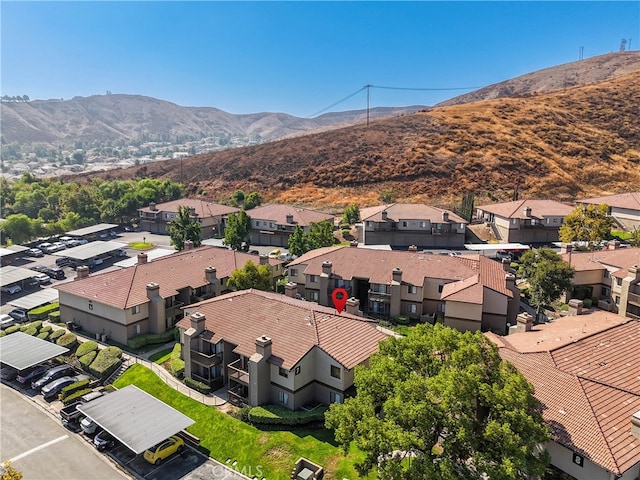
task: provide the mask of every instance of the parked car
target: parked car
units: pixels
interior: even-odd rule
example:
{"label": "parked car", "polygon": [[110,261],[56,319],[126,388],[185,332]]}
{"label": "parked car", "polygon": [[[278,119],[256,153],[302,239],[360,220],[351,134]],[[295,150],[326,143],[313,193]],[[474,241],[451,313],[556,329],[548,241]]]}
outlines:
{"label": "parked car", "polygon": [[44,265],[36,265],[29,268],[32,270],[41,273],[45,273],[45,274],[49,271],[49,267],[48,267]]}
{"label": "parked car", "polygon": [[34,390],[41,390],[44,386],[53,381],[62,377],[69,376],[75,374],[75,370],[70,365],[64,364],[49,369],[41,378],[37,380],[32,382],[31,385]]}
{"label": "parked car", "polygon": [[20,383],[25,384],[29,384],[39,378],[47,372],[47,370],[51,368],[49,365],[44,364],[41,364],[30,367],[22,372],[15,378]]}
{"label": "parked car", "polygon": [[64,256],[65,257],[60,257],[55,260],[56,265],[59,267],[61,267],[70,266],[72,262],[71,258]]}
{"label": "parked car", "polygon": [[54,242],[50,248],[49,246],[50,253],[52,253],[60,251],[66,249],[67,247],[64,243],[60,242]]}
{"label": "parked car", "polygon": [[77,241],[79,245],[83,245],[88,243],[88,240],[87,240],[83,238],[76,238]]}
{"label": "parked car", "polygon": [[90,417],[86,417],[80,422],[80,426],[81,428],[83,433],[87,435],[91,435],[95,434],[98,428],[98,426]]}
{"label": "parked car", "polygon": [[21,286],[16,284],[11,284],[13,285],[9,285],[1,287],[0,289],[3,293],[7,293],[11,295],[13,295],[21,291],[22,290]]}
{"label": "parked car", "polygon": [[39,244],[37,248],[38,248],[44,253],[52,253],[50,250],[50,249],[53,245],[52,243],[47,242]]}
{"label": "parked car", "polygon": [[34,278],[38,281],[40,285],[51,283],[51,277],[48,275],[44,273],[38,273]]}
{"label": "parked car", "polygon": [[55,267],[51,267],[47,273],[51,278],[60,280],[66,278],[66,276],[64,272],[61,268]]}
{"label": "parked car", "polygon": [[4,329],[13,325],[17,322],[14,318],[7,314],[0,314],[0,329]]}
{"label": "parked car", "polygon": [[105,430],[102,430],[94,436],[93,442],[96,447],[99,451],[103,451],[112,448],[115,444],[116,440],[110,433]]}
{"label": "parked car", "polygon": [[8,365],[3,364],[0,369],[0,378],[4,381],[11,381],[15,380],[19,372],[17,369]]}
{"label": "parked car", "polygon": [[31,248],[26,252],[28,256],[35,257],[43,257],[44,255],[44,253],[38,248]]}
{"label": "parked car", "polygon": [[268,255],[269,258],[274,258],[276,259],[280,257],[281,253],[282,252],[278,249],[273,249]]}
{"label": "parked car", "polygon": [[155,465],[158,464],[168,457],[177,452],[181,452],[184,448],[184,442],[179,436],[171,436],[171,437],[155,446],[145,451],[143,455],[144,459],[148,462]]}
{"label": "parked car", "polygon": [[28,315],[26,309],[16,308],[9,312],[9,316],[13,318],[18,322],[24,322],[28,320]]}
{"label": "parked car", "polygon": [[496,253],[495,258],[499,261],[501,261],[505,259],[509,261],[512,261],[512,257],[510,253],[505,250],[498,250]]}
{"label": "parked car", "polygon": [[48,383],[42,387],[41,392],[45,400],[53,399],[63,388],[76,382],[76,377],[67,376],[63,376]]}

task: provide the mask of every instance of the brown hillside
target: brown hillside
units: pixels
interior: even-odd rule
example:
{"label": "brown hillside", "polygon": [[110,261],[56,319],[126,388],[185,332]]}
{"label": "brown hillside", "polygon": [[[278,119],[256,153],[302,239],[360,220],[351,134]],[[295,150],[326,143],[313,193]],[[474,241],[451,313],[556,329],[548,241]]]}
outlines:
{"label": "brown hillside", "polygon": [[195,156],[184,160],[151,164],[126,170],[104,172],[102,178],[130,178],[134,176],[166,177],[189,184],[190,193],[220,200],[237,188],[260,191],[270,200],[341,206],[353,201],[365,205],[378,203],[380,192],[390,192],[398,200],[426,201],[443,204],[457,200],[462,192],[475,190],[477,201],[510,200],[517,189],[520,198],[531,197],[563,199],[640,189],[640,123],[638,119],[638,100],[640,96],[640,71],[598,84],[524,98],[506,98],[445,107],[337,130],[245,148]]}

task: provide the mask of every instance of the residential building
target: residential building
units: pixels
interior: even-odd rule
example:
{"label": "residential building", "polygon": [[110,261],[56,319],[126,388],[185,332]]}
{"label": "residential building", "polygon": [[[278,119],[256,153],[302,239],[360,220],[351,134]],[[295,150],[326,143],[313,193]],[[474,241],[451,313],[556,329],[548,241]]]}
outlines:
{"label": "residential building", "polygon": [[294,232],[296,226],[302,227],[305,233],[308,233],[312,223],[318,223],[324,221],[329,221],[333,227],[334,216],[313,210],[281,204],[269,204],[249,210],[247,213],[251,218],[250,241],[251,245],[270,245],[275,246],[288,247],[289,236]]}
{"label": "residential building", "polygon": [[467,222],[461,217],[446,210],[422,204],[405,204],[395,203],[387,205],[365,208],[361,210],[361,222],[358,226],[358,237],[361,244],[368,245],[389,245],[393,247],[408,247],[415,244],[419,249],[436,247],[451,248],[463,248],[465,241],[465,233]]}
{"label": "residential building", "polygon": [[213,387],[227,386],[229,399],[234,403],[251,405],[276,404],[294,410],[321,404],[340,403],[353,392],[354,366],[367,365],[370,355],[377,351],[378,343],[387,336],[377,329],[375,323],[345,312],[339,315],[332,309],[279,294],[250,290],[226,294],[192,306],[187,310],[191,315],[178,323],[186,376],[205,383]]}
{"label": "residential building", "polygon": [[148,262],[145,252],[138,254],[138,263],[130,267],[89,276],[87,267],[78,267],[78,277],[75,281],[58,285],[61,321],[72,322],[91,334],[103,334],[119,343],[126,344],[129,339],[137,335],[149,333],[162,333],[172,328],[183,316],[183,307],[228,292],[227,281],[234,270],[241,268],[248,262],[258,263],[267,262],[272,268],[274,283],[285,274],[282,261],[215,247],[200,247],[180,252]]}
{"label": "residential building", "polygon": [[153,233],[168,234],[168,227],[173,220],[177,217],[178,209],[185,206],[190,209],[190,214],[193,218],[197,218],[201,225],[201,238],[209,238],[223,235],[226,224],[226,220],[229,214],[239,212],[238,208],[214,203],[203,200],[186,198],[157,204],[152,201],[148,207],[138,209],[141,229]]}
{"label": "residential building", "polygon": [[563,222],[565,216],[574,209],[570,206],[551,200],[522,200],[516,201],[486,205],[476,207],[476,217],[482,220],[491,227],[493,236],[501,243],[524,243],[524,244],[557,242],[559,238],[559,229]]}
{"label": "residential building", "polygon": [[337,288],[344,288],[349,296],[357,300],[364,315],[374,318],[391,319],[402,315],[416,320],[434,322],[439,316],[446,325],[462,330],[491,330],[502,334],[506,333],[509,324],[514,325],[519,308],[520,291],[515,285],[515,277],[509,270],[508,264],[501,264],[491,259],[477,255],[454,256],[429,254],[416,251],[388,251],[351,247],[329,247],[311,251],[288,264],[288,281],[297,283],[297,294],[303,298],[327,306],[333,306],[332,293]]}
{"label": "residential building", "polygon": [[579,316],[562,317],[550,323],[534,325],[530,314],[519,315],[518,326],[519,332],[503,337],[487,334],[498,346],[501,357],[514,365],[534,387],[536,398],[540,401],[543,418],[552,430],[552,440],[544,446],[550,454],[551,464],[578,480],[609,480],[613,479],[634,480],[640,477],[640,356],[636,350],[640,339],[640,321],[598,310]]}
{"label": "residential building", "polygon": [[627,230],[633,230],[633,228],[640,228],[640,192],[631,192],[621,194],[604,196],[579,200],[576,203],[583,205],[596,205],[605,204],[609,207],[608,214],[614,218],[620,228]]}
{"label": "residential building", "polygon": [[575,269],[575,275],[572,281],[573,288],[564,300],[568,301],[579,292],[579,297],[594,298],[599,301],[597,306],[603,309],[615,312],[627,317],[640,318],[640,248],[619,248],[620,242],[610,241],[607,250],[584,252],[573,251],[571,244],[561,246],[561,257]]}

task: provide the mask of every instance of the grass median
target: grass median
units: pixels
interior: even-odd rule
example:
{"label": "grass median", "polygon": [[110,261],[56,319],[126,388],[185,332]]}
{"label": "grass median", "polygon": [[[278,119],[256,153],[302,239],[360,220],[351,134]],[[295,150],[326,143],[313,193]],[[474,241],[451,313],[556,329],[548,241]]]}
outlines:
{"label": "grass median", "polygon": [[[315,429],[261,430],[219,411],[213,407],[204,405],[184,395],[168,386],[151,371],[140,364],[131,366],[114,384],[119,388],[133,384],[194,420],[195,424],[188,428],[189,432],[200,438],[201,446],[209,451],[210,456],[223,463],[230,459],[232,463],[237,460],[235,468],[251,477],[259,470],[262,476],[269,480],[288,479],[295,463],[299,457],[304,457],[324,466],[326,479],[359,478],[353,464],[363,459],[364,455],[352,448],[348,455],[344,456],[341,450],[334,442],[332,432],[321,428]],[[368,478],[376,478],[373,473]]]}

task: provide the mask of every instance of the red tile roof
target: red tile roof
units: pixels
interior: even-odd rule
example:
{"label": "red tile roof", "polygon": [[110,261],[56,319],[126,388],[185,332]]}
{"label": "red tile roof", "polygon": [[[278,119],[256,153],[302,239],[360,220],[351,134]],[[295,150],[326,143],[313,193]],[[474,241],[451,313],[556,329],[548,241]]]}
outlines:
{"label": "red tile roof", "polygon": [[[542,402],[544,419],[552,428],[554,440],[614,474],[622,474],[640,461],[640,440],[631,434],[631,416],[640,409],[640,357],[637,353],[637,346],[640,340],[640,321],[627,319],[602,311],[601,318],[566,317],[561,321],[535,326],[536,332],[523,332],[500,338],[498,342],[501,356],[515,365],[534,386],[536,397]],[[585,333],[574,328],[582,323]],[[550,331],[545,337],[540,334],[546,330]],[[497,337],[492,334],[486,334],[493,339]]]}
{"label": "red tile roof", "polygon": [[[291,370],[313,347],[318,347],[332,357],[346,368],[350,369],[364,361],[377,350],[379,341],[388,337],[376,328],[376,324],[343,312],[338,315],[335,309],[300,300],[293,299],[283,295],[255,290],[245,290],[224,295],[192,306],[194,310],[202,313],[206,316],[205,331],[209,333],[212,342],[216,343],[221,340],[237,345],[234,350],[238,354],[249,357],[256,352],[255,341],[258,337],[265,335],[272,339],[272,355],[270,362]],[[179,321],[178,326],[187,329],[191,327],[189,317]]]}
{"label": "red tile roof", "polygon": [[274,222],[281,225],[288,225],[287,217],[290,213],[293,217],[293,223],[304,227],[308,226],[312,223],[316,223],[327,220],[333,222],[334,215],[327,214],[317,211],[289,205],[279,204],[269,204],[252,209],[246,212],[253,220],[265,220]]}
{"label": "red tile roof", "polygon": [[[55,287],[60,291],[79,296],[105,304],[124,309],[148,302],[146,285],[153,282],[158,283],[160,287],[160,295],[165,298],[175,295],[179,289],[187,287],[197,288],[208,284],[204,273],[205,268],[212,266],[216,268],[216,276],[220,279],[229,277],[233,271],[244,266],[249,261],[258,264],[260,259],[255,255],[214,247],[204,246],[191,250],[187,250],[143,264],[139,264],[119,270],[89,276],[85,279],[61,284]],[[269,259],[270,265],[283,264],[280,260]]]}
{"label": "red tile roof", "polygon": [[152,211],[148,206],[138,210],[147,213],[170,212],[177,213],[180,206],[186,206],[195,209],[195,213],[201,218],[205,218],[226,215],[240,211],[240,209],[235,207],[213,203],[203,200],[187,198],[156,204],[156,210]]}
{"label": "red tile roof", "polygon": [[627,209],[640,211],[640,192],[629,192],[627,193],[604,196],[579,200],[578,203],[587,204],[606,204],[610,207],[622,208]]}
{"label": "red tile roof", "polygon": [[562,258],[570,264],[576,271],[603,270],[608,267],[612,270],[612,275],[617,278],[626,278],[629,266],[640,265],[640,248],[619,248],[614,250],[606,250],[587,252],[574,252],[562,254]]}
{"label": "red tile roof", "polygon": [[[521,200],[516,201],[478,206],[475,209],[491,213],[497,216],[510,219],[515,218],[519,219],[534,218],[539,219],[550,216],[565,216],[573,210],[573,207],[551,200]],[[524,212],[527,207],[531,208],[531,217],[527,217]]]}
{"label": "red tile roof", "polygon": [[469,223],[461,217],[450,211],[431,206],[424,204],[409,204],[395,203],[393,204],[365,208],[361,210],[361,217],[362,221],[366,221],[383,222],[382,215],[383,210],[387,212],[387,218],[396,222],[403,220],[428,220],[432,223],[443,223],[442,215],[444,211],[448,212],[449,223]]}

